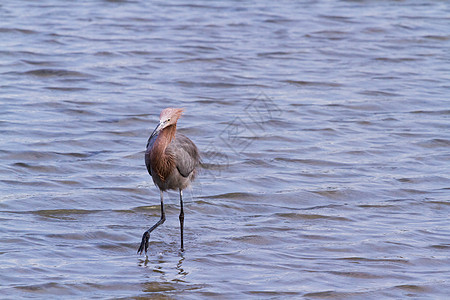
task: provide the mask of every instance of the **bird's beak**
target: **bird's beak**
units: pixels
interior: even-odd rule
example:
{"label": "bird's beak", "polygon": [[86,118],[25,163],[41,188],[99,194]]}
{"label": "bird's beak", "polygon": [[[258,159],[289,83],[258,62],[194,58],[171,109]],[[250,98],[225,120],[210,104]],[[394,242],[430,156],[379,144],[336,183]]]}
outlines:
{"label": "bird's beak", "polygon": [[150,139],[159,133],[159,132],[162,128],[163,127],[163,123],[161,121],[157,126],[152,133],[150,137]]}

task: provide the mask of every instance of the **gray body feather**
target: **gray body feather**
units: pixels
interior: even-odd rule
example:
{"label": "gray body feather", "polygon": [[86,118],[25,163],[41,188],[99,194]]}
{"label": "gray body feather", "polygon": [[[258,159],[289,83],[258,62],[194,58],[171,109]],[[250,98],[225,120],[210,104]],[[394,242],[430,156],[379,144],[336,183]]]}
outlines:
{"label": "gray body feather", "polygon": [[161,179],[152,168],[150,154],[152,148],[158,135],[153,136],[148,140],[146,153],[145,154],[145,161],[147,169],[155,184],[163,191],[170,189],[174,190],[185,189],[195,177],[196,173],[196,169],[200,162],[200,158],[198,150],[196,146],[189,138],[182,134],[176,133],[175,137],[167,147],[165,151],[166,155],[170,155],[174,158],[175,166],[171,171],[169,176],[163,181]]}

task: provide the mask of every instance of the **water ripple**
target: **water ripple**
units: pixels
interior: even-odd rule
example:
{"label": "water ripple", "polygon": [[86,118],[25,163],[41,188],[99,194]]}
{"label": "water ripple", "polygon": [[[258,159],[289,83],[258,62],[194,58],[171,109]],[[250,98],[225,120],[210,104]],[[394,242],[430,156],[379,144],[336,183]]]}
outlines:
{"label": "water ripple", "polygon": [[[257,2],[251,4],[232,1],[118,1],[64,2],[45,0],[37,2],[5,1],[0,8],[0,67],[1,81],[0,140],[0,217],[1,295],[5,298],[242,298],[331,298],[344,299],[415,298],[445,299],[448,295],[449,203],[448,149],[450,145],[448,95],[449,8],[446,2],[339,1]],[[166,222],[151,234],[149,256],[135,256],[143,232],[160,219],[160,194],[148,175],[143,160],[146,141],[157,124],[160,110],[169,106],[186,108],[176,128],[193,139],[202,152],[203,168],[191,189],[184,191],[185,252],[179,250],[179,195],[177,191],[164,193]]]}

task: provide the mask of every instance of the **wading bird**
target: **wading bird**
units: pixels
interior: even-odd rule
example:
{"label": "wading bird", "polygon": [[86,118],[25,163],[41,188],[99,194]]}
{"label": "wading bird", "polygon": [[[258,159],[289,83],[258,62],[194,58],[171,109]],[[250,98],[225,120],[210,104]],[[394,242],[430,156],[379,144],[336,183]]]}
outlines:
{"label": "wading bird", "polygon": [[163,200],[163,192],[167,190],[178,190],[180,197],[180,212],[179,216],[181,235],[181,250],[184,251],[183,240],[184,216],[182,195],[182,191],[194,180],[200,160],[199,152],[196,146],[190,139],[176,131],[177,120],[182,116],[183,109],[171,108],[165,108],[160,115],[160,122],[151,135],[148,140],[145,155],[145,161],[147,169],[155,184],[160,190],[161,212],[161,216],[160,220],[144,233],[142,239],[138,252],[141,255],[144,250],[147,254],[150,233],[165,221],[165,216]]}

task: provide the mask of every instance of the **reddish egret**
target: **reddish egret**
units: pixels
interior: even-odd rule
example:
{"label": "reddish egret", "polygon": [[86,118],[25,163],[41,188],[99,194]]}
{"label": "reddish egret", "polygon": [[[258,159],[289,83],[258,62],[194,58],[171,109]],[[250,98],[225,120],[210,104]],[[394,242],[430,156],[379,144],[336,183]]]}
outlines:
{"label": "reddish egret", "polygon": [[196,174],[196,169],[200,161],[199,153],[197,147],[190,139],[176,131],[177,120],[182,116],[183,109],[171,108],[165,108],[160,115],[160,122],[151,135],[148,140],[147,147],[145,154],[145,161],[147,169],[154,182],[160,189],[161,212],[161,216],[160,220],[144,233],[142,239],[138,252],[141,255],[143,251],[147,252],[149,241],[150,233],[165,221],[165,215],[163,203],[163,192],[167,190],[178,190],[180,197],[180,212],[179,217],[181,233],[181,250],[184,250],[183,241],[184,215],[183,207],[182,192],[193,180]]}

